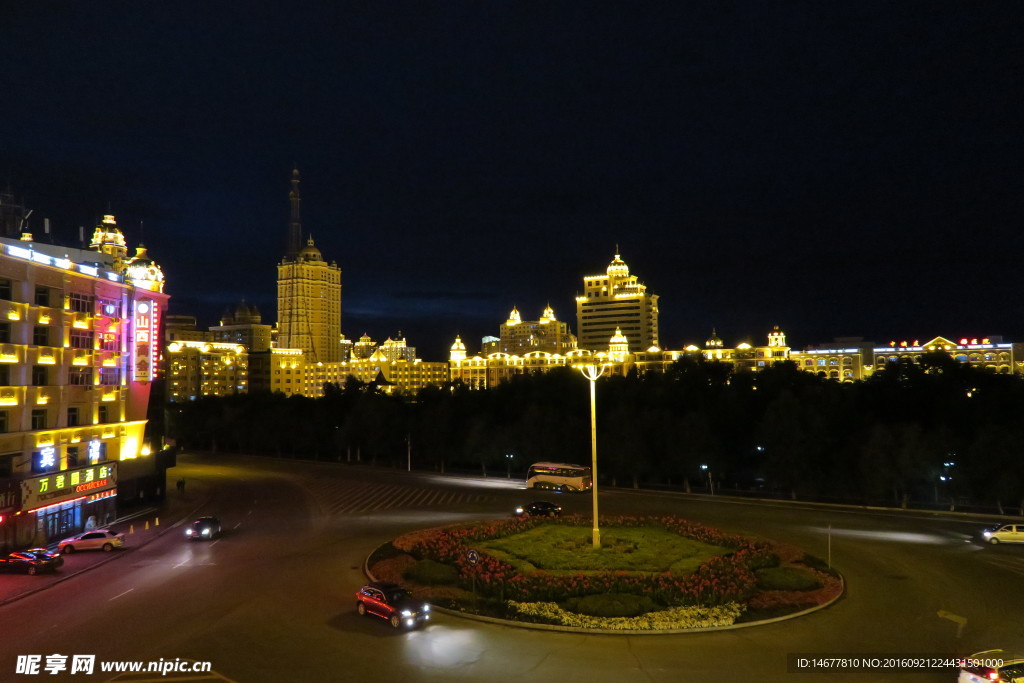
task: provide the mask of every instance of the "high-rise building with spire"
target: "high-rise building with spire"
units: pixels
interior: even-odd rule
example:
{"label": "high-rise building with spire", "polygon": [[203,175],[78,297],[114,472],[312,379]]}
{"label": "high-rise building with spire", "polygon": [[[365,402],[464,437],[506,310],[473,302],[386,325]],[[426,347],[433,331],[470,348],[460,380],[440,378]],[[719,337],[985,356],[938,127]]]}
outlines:
{"label": "high-rise building with spire", "polygon": [[301,350],[309,363],[341,361],[341,341],[342,297],[341,268],[334,262],[326,263],[310,235],[303,244],[300,211],[299,172],[296,168],[292,174],[290,198],[291,209],[286,254],[278,265],[277,292],[277,347]]}
{"label": "high-rise building with spire", "polygon": [[628,267],[617,252],[605,274],[584,276],[584,293],[576,297],[578,342],[579,348],[584,349],[598,350],[607,348],[609,339],[613,336],[625,335],[631,352],[647,351],[653,347],[659,347],[658,318],[658,295],[648,294],[645,286],[639,282],[637,276],[630,275]]}

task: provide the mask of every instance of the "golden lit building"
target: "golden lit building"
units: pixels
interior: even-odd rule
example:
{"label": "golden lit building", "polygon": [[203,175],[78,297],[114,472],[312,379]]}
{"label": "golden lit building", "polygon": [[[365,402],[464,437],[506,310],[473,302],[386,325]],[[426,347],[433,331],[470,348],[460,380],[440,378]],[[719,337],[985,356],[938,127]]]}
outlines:
{"label": "golden lit building", "polygon": [[114,217],[108,214],[96,228],[89,250],[73,249],[33,241],[31,234],[23,233],[21,239],[0,238],[0,546],[7,548],[43,543],[113,519],[115,496],[125,499],[162,496],[166,463],[150,454],[162,445],[146,443],[145,426],[150,389],[158,371],[160,321],[170,297],[163,293],[164,275],[142,247],[130,258]]}
{"label": "golden lit building", "polygon": [[682,350],[689,355],[701,355],[707,360],[731,363],[736,370],[756,372],[764,369],[779,361],[784,361],[790,359],[791,349],[787,346],[785,334],[777,325],[768,335],[766,345],[756,346],[744,341],[731,348],[726,348],[714,329],[702,348],[695,345],[688,345]]}
{"label": "golden lit building", "polygon": [[167,369],[167,400],[172,403],[190,401],[205,396],[220,396],[248,392],[248,354],[242,344],[204,341],[172,341],[166,347]]}
{"label": "golden lit building", "polygon": [[658,318],[658,296],[647,293],[645,285],[641,284],[636,276],[631,274],[627,265],[617,253],[604,274],[585,276],[583,281],[584,289],[583,294],[576,297],[578,342],[579,349],[603,350],[617,329],[629,339],[630,351],[635,352],[660,348]]}
{"label": "golden lit building", "polygon": [[481,353],[485,356],[495,352],[501,352],[514,355],[523,355],[533,352],[545,352],[553,354],[564,354],[577,348],[577,341],[575,336],[571,334],[567,323],[558,321],[550,304],[544,311],[538,321],[523,321],[518,310],[513,308],[508,319],[500,328],[498,338],[486,338],[482,345]]}
{"label": "golden lit building", "polygon": [[309,362],[337,362],[341,360],[341,322],[342,300],[341,268],[334,262],[326,263],[310,235],[303,247],[300,217],[299,177],[297,168],[293,173],[290,196],[291,216],[287,253],[278,265],[277,292],[277,347],[285,349],[301,349]]}

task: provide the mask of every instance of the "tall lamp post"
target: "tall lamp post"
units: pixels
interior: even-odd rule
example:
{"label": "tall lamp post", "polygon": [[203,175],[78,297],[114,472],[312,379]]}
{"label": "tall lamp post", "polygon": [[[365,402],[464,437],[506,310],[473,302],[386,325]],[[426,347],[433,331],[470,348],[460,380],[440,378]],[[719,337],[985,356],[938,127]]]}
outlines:
{"label": "tall lamp post", "polygon": [[590,382],[591,439],[592,451],[592,477],[593,523],[592,536],[593,548],[598,550],[601,546],[598,519],[598,493],[597,470],[596,413],[596,382],[605,372],[608,366],[607,364],[597,365],[590,365],[577,366],[581,372]]}
{"label": "tall lamp post", "polygon": [[514,458],[514,454],[506,454],[507,470],[507,478],[510,479],[511,477],[511,465]]}

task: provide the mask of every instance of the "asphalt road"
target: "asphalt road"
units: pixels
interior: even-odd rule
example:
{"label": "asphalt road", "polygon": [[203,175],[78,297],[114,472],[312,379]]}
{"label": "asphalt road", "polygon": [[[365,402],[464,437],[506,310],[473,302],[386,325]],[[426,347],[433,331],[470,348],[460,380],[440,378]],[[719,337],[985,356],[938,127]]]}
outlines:
{"label": "asphalt road", "polygon": [[[994,647],[1024,650],[1024,546],[984,547],[971,538],[987,523],[956,517],[751,503],[719,498],[601,489],[601,514],[673,514],[740,532],[796,543],[822,558],[829,557],[849,582],[846,596],[829,608],[802,618],[761,626],[709,633],[653,636],[615,636],[557,633],[504,626],[439,615],[423,630],[397,633],[380,620],[357,616],[352,594],[363,583],[362,561],[375,546],[405,531],[459,521],[508,516],[516,504],[543,497],[524,490],[518,480],[444,477],[390,470],[240,458],[183,457],[169,477],[185,476],[212,497],[201,513],[219,515],[226,533],[214,542],[190,542],[171,532],[109,563],[0,608],[4,628],[0,680],[176,680],[185,674],[15,675],[17,655],[95,654],[98,661],[173,661],[177,658],[211,662],[212,673],[194,680],[270,681],[665,681],[956,681],[956,669],[923,673],[886,669],[865,673],[788,673],[787,653],[850,656],[882,654],[962,655]],[[559,496],[569,512],[590,513],[590,497]],[[964,620],[963,625],[939,615],[940,611]]]}

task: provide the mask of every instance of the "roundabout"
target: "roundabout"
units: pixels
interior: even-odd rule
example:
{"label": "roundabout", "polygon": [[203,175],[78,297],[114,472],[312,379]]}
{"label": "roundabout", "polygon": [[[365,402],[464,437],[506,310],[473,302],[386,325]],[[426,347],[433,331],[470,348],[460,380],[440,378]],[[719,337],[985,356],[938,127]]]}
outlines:
{"label": "roundabout", "polygon": [[442,612],[471,619],[546,630],[633,635],[704,632],[748,627],[797,617],[824,608],[843,596],[843,577],[819,559],[794,546],[726,533],[676,517],[617,517],[600,520],[605,540],[599,548],[589,547],[590,520],[578,515],[555,519],[525,518],[431,528],[405,534],[383,545],[366,558],[365,571],[369,578],[401,584]]}

